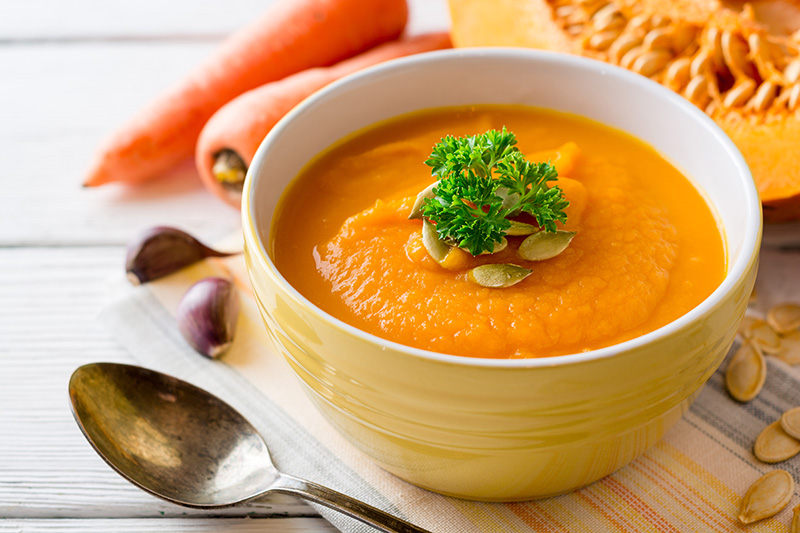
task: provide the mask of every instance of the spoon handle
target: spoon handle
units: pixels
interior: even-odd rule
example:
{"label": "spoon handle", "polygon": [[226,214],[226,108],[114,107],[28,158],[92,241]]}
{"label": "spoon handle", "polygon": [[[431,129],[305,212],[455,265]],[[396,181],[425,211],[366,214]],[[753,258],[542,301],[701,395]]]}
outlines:
{"label": "spoon handle", "polygon": [[270,491],[294,495],[309,501],[320,504],[343,513],[387,533],[432,533],[428,530],[414,525],[372,506],[339,492],[314,483],[281,473],[271,486]]}

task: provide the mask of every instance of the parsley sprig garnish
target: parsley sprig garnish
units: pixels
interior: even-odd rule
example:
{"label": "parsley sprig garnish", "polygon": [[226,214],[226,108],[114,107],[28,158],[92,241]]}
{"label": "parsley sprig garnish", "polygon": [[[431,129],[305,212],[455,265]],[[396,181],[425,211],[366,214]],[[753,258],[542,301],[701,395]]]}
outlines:
{"label": "parsley sprig garnish", "polygon": [[495,243],[500,243],[511,224],[509,219],[524,212],[534,216],[539,227],[550,232],[556,232],[556,221],[566,222],[565,209],[569,204],[558,186],[548,186],[548,182],[557,181],[557,171],[551,163],[530,163],[516,146],[517,138],[503,127],[502,131],[490,130],[483,134],[458,138],[451,136],[444,137],[434,148],[426,164],[432,168],[432,174],[440,180],[433,190],[434,197],[425,199],[421,213],[434,224],[441,239],[467,250],[474,255],[493,251]]}

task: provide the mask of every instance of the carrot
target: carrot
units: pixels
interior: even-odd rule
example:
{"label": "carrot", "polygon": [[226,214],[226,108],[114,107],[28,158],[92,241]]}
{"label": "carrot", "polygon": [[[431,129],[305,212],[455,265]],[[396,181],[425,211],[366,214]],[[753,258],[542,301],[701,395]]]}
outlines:
{"label": "carrot", "polygon": [[214,112],[227,102],[243,92],[309,68],[330,65],[398,37],[404,29],[408,15],[406,0],[283,0],[273,5],[263,17],[235,33],[210,57],[183,80],[158,98],[109,138],[101,148],[92,164],[84,185],[95,186],[114,181],[133,183],[155,178],[191,156],[201,129]]}
{"label": "carrot", "polygon": [[240,207],[242,188],[246,171],[259,145],[266,135],[281,118],[300,102],[319,89],[344,76],[381,62],[400,57],[450,47],[451,43],[448,33],[433,33],[415,37],[411,37],[384,44],[362,54],[330,67],[310,69],[247,92],[230,101],[215,113],[201,132],[195,152],[195,162],[202,181],[210,191],[234,207]]}

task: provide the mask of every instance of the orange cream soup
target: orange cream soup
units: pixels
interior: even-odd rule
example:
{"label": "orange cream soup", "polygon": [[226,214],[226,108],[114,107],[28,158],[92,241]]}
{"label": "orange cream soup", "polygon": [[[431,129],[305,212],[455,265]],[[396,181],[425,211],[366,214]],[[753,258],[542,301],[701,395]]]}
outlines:
{"label": "orange cream soup", "polygon": [[[704,300],[721,283],[727,267],[720,230],[710,208],[689,180],[648,146],[623,133],[579,117],[519,106],[477,106],[424,111],[382,123],[345,139],[313,160],[285,192],[275,216],[270,252],[279,270],[298,291],[326,312],[362,330],[405,345],[455,355],[497,358],[545,357],[584,351],[616,344],[654,330],[683,315]],[[509,238],[509,248],[498,254],[473,258],[467,254],[449,271],[432,261],[420,242],[421,220],[407,220],[415,195],[434,180],[424,162],[436,142],[446,135],[472,135],[505,126],[517,135],[520,150],[534,161],[551,159],[559,170],[559,183],[570,202],[566,229],[578,231],[570,246],[560,255],[544,262],[524,262],[514,254],[520,238]],[[532,275],[510,288],[483,288],[467,280],[467,269],[487,261],[515,263],[533,270]]]}

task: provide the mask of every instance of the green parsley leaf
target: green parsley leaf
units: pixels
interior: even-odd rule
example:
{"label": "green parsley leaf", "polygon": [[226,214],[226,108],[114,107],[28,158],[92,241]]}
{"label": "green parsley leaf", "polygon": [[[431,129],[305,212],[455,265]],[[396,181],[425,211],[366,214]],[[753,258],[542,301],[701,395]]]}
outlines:
{"label": "green parsley leaf", "polygon": [[442,240],[465,249],[474,255],[493,251],[495,243],[500,243],[511,224],[509,219],[524,212],[533,216],[540,227],[550,232],[556,232],[556,221],[566,222],[565,209],[569,204],[558,186],[548,186],[548,182],[557,181],[557,170],[549,163],[530,163],[516,146],[517,138],[503,127],[502,131],[490,130],[483,134],[458,138],[448,135],[435,145],[426,163],[440,182],[433,190],[434,198],[425,198],[421,214],[435,225],[437,232]]}

